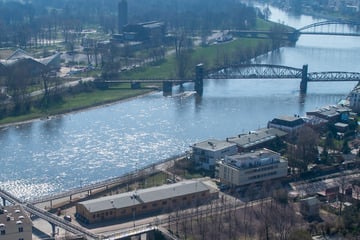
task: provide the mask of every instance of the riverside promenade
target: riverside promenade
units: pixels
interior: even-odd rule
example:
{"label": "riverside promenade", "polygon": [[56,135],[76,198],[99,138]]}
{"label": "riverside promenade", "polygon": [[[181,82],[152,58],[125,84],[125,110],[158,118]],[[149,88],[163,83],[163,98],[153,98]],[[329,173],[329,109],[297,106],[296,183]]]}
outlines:
{"label": "riverside promenade", "polygon": [[56,194],[52,194],[32,199],[28,202],[42,209],[50,210],[60,208],[66,205],[83,200],[85,200],[103,192],[107,191],[113,188],[121,186],[125,186],[147,177],[155,174],[161,172],[168,174],[167,169],[173,166],[175,162],[182,159],[186,157],[186,153],[180,154],[164,160],[147,166],[141,169],[137,169],[131,172],[121,175],[121,176],[90,184],[75,188],[68,191],[63,192]]}

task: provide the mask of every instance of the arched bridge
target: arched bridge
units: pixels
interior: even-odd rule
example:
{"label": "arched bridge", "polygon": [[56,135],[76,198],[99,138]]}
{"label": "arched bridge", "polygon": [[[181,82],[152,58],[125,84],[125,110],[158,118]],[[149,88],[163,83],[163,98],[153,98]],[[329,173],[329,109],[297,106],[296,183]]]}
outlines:
{"label": "arched bridge", "polygon": [[[358,31],[360,27],[360,23],[352,21],[342,20],[330,20],[328,21],[324,21],[311,24],[303,27],[296,30],[299,34],[325,35],[351,36],[360,36],[360,32],[358,32]],[[344,27],[347,26],[347,29]]]}
{"label": "arched bridge", "polygon": [[274,39],[290,40],[288,41],[296,42],[301,35],[323,35],[346,36],[360,36],[360,32],[358,31],[360,28],[360,23],[358,22],[343,20],[331,20],[319,22],[307,25],[298,29],[292,29],[294,30],[283,28],[284,29],[262,30],[261,31],[255,30],[237,30],[231,32],[238,37],[251,38]]}

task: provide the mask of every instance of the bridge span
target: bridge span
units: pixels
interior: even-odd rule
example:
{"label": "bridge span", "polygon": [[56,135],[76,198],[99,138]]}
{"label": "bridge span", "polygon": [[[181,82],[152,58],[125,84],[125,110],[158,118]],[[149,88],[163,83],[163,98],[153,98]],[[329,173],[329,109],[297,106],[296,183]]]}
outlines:
{"label": "bridge span", "polygon": [[[360,27],[360,23],[352,21],[344,20],[338,19],[340,20],[333,20],[323,21],[307,25],[298,29],[282,28],[275,29],[269,30],[234,30],[230,32],[238,37],[247,38],[271,39],[286,40],[292,42],[296,42],[301,35],[321,35],[344,36],[360,37],[360,32],[358,31]],[[345,28],[346,25],[350,29],[354,29],[351,31]]]}
{"label": "bridge span", "polygon": [[360,73],[356,72],[343,72],[339,71],[319,72],[308,72],[308,65],[305,65],[301,68],[295,68],[286,66],[265,64],[243,64],[245,65],[240,65],[228,67],[217,71],[208,75],[209,78],[218,79],[286,79],[301,79],[300,86],[300,92],[304,94],[307,90],[308,82],[350,82],[348,81],[360,82]]}
{"label": "bridge span", "polygon": [[200,95],[202,95],[203,89],[203,81],[209,79],[297,79],[301,78],[300,87],[300,91],[303,95],[307,90],[308,82],[342,82],[355,81],[360,82],[360,73],[356,72],[343,72],[339,71],[317,72],[308,72],[308,65],[303,65],[302,68],[297,68],[279,65],[263,64],[246,64],[232,65],[224,68],[214,69],[207,73],[206,73],[202,64],[198,64],[195,69],[195,76],[191,79],[136,79],[138,80],[131,79],[109,80],[99,82],[102,84],[107,84],[130,83],[132,88],[140,88],[141,84],[156,83],[163,84],[163,92],[171,92],[173,84],[181,84],[187,82],[191,82],[195,83],[194,90]]}

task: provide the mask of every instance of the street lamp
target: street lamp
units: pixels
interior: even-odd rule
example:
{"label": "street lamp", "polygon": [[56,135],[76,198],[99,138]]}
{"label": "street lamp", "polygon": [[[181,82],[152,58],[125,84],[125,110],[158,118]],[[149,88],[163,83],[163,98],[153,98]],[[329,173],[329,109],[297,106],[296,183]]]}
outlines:
{"label": "street lamp", "polygon": [[137,197],[136,188],[135,191],[133,195],[131,197],[133,200],[133,206],[132,210],[133,212],[133,226],[135,229],[135,211],[136,213],[135,201]]}

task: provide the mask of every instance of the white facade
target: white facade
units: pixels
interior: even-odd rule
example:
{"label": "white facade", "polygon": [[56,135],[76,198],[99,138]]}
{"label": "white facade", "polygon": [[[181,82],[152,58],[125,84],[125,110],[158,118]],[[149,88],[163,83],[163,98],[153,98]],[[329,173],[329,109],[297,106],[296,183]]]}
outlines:
{"label": "white facade", "polygon": [[287,176],[287,171],[288,163],[285,158],[281,157],[279,153],[266,149],[262,149],[254,152],[242,154],[238,154],[231,156],[225,157],[224,161],[221,161],[219,165],[219,178],[222,183],[227,184],[234,186],[240,186],[272,179],[283,177]]}
{"label": "white facade", "polygon": [[228,155],[235,155],[238,151],[237,145],[235,143],[231,143],[226,141],[221,141],[212,139],[210,140],[194,144],[192,147],[193,154],[193,158],[198,168],[209,170],[214,170],[215,166],[215,163],[223,158]]}
{"label": "white facade", "polygon": [[358,112],[360,111],[360,87],[358,86],[351,91],[351,92],[349,96],[350,106],[350,107],[353,111]]}
{"label": "white facade", "polygon": [[28,216],[20,206],[9,206],[4,208],[0,207],[0,240],[32,240],[32,222]]}

